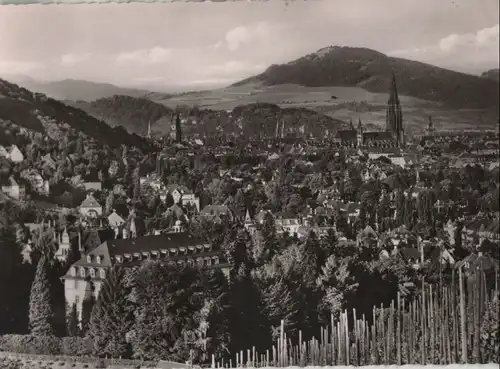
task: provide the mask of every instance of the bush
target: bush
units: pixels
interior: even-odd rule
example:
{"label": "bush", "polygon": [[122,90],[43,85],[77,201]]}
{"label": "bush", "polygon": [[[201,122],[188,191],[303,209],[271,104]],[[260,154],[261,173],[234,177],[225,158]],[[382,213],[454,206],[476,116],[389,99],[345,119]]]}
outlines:
{"label": "bush", "polygon": [[73,337],[63,337],[62,340],[62,354],[66,356],[90,356],[92,352],[92,342],[89,338]]}
{"label": "bush", "polygon": [[53,336],[44,336],[22,335],[5,335],[0,337],[0,350],[16,353],[20,353],[44,355],[60,355],[62,351],[61,342],[60,338]]}

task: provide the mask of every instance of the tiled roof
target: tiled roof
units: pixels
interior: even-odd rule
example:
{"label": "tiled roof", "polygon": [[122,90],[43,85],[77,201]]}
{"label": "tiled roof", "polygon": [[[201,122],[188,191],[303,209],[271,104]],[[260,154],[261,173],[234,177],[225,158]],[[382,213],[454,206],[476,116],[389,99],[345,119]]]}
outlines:
{"label": "tiled roof", "polygon": [[392,136],[391,132],[383,131],[374,131],[370,132],[364,132],[363,135],[363,139],[364,141],[371,140],[375,141],[384,140],[392,140]]}
{"label": "tiled roof", "polygon": [[82,208],[89,208],[102,207],[92,195],[88,195],[86,199],[84,200],[83,201],[80,206]]}
{"label": "tiled roof", "polygon": [[355,130],[339,130],[337,134],[338,137],[343,141],[356,141],[357,139],[357,131]]}
{"label": "tiled roof", "polygon": [[208,205],[202,209],[200,213],[202,215],[212,215],[216,216],[229,214],[230,216],[231,212],[230,210],[227,206],[223,205]]}

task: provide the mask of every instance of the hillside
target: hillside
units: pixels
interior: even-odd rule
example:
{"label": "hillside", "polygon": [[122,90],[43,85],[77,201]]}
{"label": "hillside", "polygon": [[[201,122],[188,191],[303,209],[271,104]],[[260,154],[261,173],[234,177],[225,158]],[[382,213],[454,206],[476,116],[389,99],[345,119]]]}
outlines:
{"label": "hillside", "polygon": [[376,51],[364,48],[341,47],[333,46],[318,51],[283,65],[272,65],[262,74],[248,78],[234,84],[235,87],[258,83],[268,86],[287,84],[293,84],[310,87],[336,86],[353,87],[360,87],[370,92],[379,93],[384,93],[388,91],[393,69],[397,78],[399,94],[423,100],[441,103],[448,107],[462,108],[493,109],[498,110],[499,100],[498,85],[493,81],[483,78],[439,68],[428,64],[404,59],[391,57]]}
{"label": "hillside", "polygon": [[127,131],[141,135],[147,134],[148,122],[151,122],[152,130],[157,131],[162,129],[155,123],[163,117],[171,118],[173,110],[165,106],[143,98],[119,95],[116,95],[108,98],[104,98],[89,102],[84,101],[66,102],[68,104],[83,110],[94,117],[104,121],[111,126],[123,126]]}
{"label": "hillside", "polygon": [[498,68],[494,69],[493,69],[483,72],[481,75],[481,77],[486,78],[499,82],[500,80],[500,69]]}
{"label": "hillside", "polygon": [[46,133],[46,122],[50,121],[60,125],[66,124],[77,131],[93,138],[104,144],[114,147],[119,146],[123,144],[137,147],[143,149],[147,149],[148,145],[146,141],[138,136],[129,134],[121,127],[113,128],[101,121],[95,118],[90,116],[83,111],[66,105],[59,101],[49,98],[43,94],[35,93],[4,80],[0,79],[0,120],[10,121],[20,126],[36,132]]}
{"label": "hillside", "polygon": [[107,83],[99,83],[82,80],[77,80],[69,79],[51,82],[42,82],[34,79],[22,77],[13,77],[12,81],[23,87],[32,91],[42,93],[52,98],[59,100],[71,100],[76,101],[80,100],[87,101],[110,97],[114,95],[127,95],[137,97],[146,96],[152,92],[144,90],[120,87]]}
{"label": "hillside", "polygon": [[[277,119],[284,119],[288,132],[293,132],[299,130],[300,126],[304,124],[304,132],[316,135],[324,134],[324,130],[335,131],[345,123],[340,120],[332,118],[305,108],[282,108],[275,104],[263,103],[253,103],[236,106],[232,111],[207,109],[201,109],[184,105],[175,107],[181,111],[183,118],[183,129],[186,134],[204,137],[220,134],[241,134],[247,137],[255,137],[261,134],[274,137]],[[162,104],[156,103],[146,99],[126,96],[115,96],[111,98],[97,100],[89,103],[80,101],[68,103],[85,111],[89,114],[106,122],[112,126],[121,125],[129,131],[143,135],[147,133],[148,122],[151,122],[152,134],[169,134],[174,112],[174,107],[170,108]]]}

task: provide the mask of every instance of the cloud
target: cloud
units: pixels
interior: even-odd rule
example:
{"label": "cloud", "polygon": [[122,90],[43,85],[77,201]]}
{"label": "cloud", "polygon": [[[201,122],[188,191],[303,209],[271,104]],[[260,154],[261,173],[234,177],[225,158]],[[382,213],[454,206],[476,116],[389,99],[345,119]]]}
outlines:
{"label": "cloud", "polygon": [[0,74],[9,75],[27,75],[41,70],[45,68],[45,66],[43,63],[30,61],[13,61],[3,60],[5,61],[0,60]]}
{"label": "cloud", "polygon": [[389,53],[390,55],[419,60],[431,63],[435,62],[443,66],[455,66],[460,62],[466,68],[476,68],[479,70],[498,63],[499,33],[499,24],[478,30],[475,32],[460,34],[453,33],[441,39],[435,44],[419,47],[394,51]]}
{"label": "cloud", "polygon": [[71,53],[62,55],[58,62],[63,66],[72,66],[81,62],[88,60],[92,55],[91,53],[77,54]]}
{"label": "cloud", "polygon": [[272,34],[282,28],[279,24],[272,24],[268,22],[260,22],[251,26],[239,26],[228,31],[225,36],[225,40],[227,47],[230,51],[235,51],[241,46],[250,42],[256,39],[264,39]]}
{"label": "cloud", "polygon": [[150,49],[144,49],[121,53],[116,58],[117,62],[122,63],[129,63],[152,64],[159,64],[164,63],[170,60],[172,55],[172,50],[170,49],[159,47],[154,47]]}

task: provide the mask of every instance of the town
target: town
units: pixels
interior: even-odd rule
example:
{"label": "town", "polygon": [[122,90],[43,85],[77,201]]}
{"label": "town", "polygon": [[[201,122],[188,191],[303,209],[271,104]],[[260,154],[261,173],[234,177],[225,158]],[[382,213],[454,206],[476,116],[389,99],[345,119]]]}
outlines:
{"label": "town", "polygon": [[[424,134],[410,136],[405,133],[404,112],[397,92],[397,78],[393,73],[384,131],[366,131],[361,120],[354,116],[346,129],[316,138],[303,129],[292,129],[278,119],[273,134],[255,139],[231,136],[191,137],[182,130],[190,116],[178,113],[171,118],[171,134],[153,137],[149,126],[144,150],[132,145],[107,146],[69,126],[39,115],[48,135],[3,120],[0,153],[2,188],[0,254],[0,282],[3,308],[0,312],[0,350],[17,353],[97,357],[146,361],[165,360],[201,364],[257,361],[248,349],[268,354],[284,328],[289,340],[310,340],[333,318],[338,319],[349,309],[369,318],[376,306],[381,314],[396,297],[417,301],[425,292],[423,282],[439,291],[456,286],[458,275],[465,272],[473,286],[475,272],[484,277],[482,304],[475,306],[471,288],[467,302],[471,351],[465,353],[455,337],[452,349],[440,347],[450,363],[471,354],[473,362],[497,361],[498,340],[498,323],[499,191],[498,130],[489,132],[442,132],[435,129],[431,116]],[[490,320],[474,325],[475,314],[488,315]],[[430,356],[423,359],[428,363],[440,363]]]}

